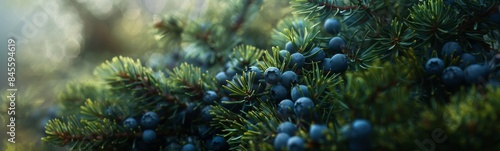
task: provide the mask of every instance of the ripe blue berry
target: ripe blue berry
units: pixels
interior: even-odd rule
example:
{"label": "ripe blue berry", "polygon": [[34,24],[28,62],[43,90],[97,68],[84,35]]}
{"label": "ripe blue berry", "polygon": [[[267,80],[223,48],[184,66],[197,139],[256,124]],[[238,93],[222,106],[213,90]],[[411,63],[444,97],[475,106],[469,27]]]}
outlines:
{"label": "ripe blue berry", "polygon": [[289,65],[290,67],[294,67],[298,69],[302,68],[305,64],[305,58],[303,54],[299,53],[293,53],[291,56],[291,60]]}
{"label": "ripe blue berry", "polygon": [[312,124],[309,130],[309,136],[313,141],[318,142],[322,142],[326,141],[326,136],[325,134],[328,129],[326,125],[320,124]]}
{"label": "ripe blue berry", "polygon": [[213,117],[214,116],[210,114],[210,112],[212,109],[212,107],[211,106],[207,106],[203,108],[201,114],[201,119],[206,122],[208,122],[212,120]]}
{"label": "ripe blue berry", "polygon": [[[261,71],[258,67],[254,66],[252,66],[248,68],[247,67],[246,74],[250,74],[250,73],[254,72],[255,74],[253,81],[253,82],[257,82],[261,77],[262,75]],[[247,80],[249,77],[250,76],[246,76]]]}
{"label": "ripe blue berry", "polygon": [[434,75],[438,75],[441,74],[444,69],[444,63],[441,59],[437,58],[433,58],[429,59],[426,63],[425,68],[427,72]]}
{"label": "ripe blue berry", "polygon": [[138,123],[137,123],[136,119],[135,119],[131,117],[127,118],[126,120],[124,120],[123,124],[125,127],[134,129],[138,127]]}
{"label": "ripe blue berry", "polygon": [[286,50],[280,50],[279,54],[280,52],[280,61],[284,61],[284,58],[287,58],[290,54],[290,52]]}
{"label": "ripe blue berry", "polygon": [[286,133],[291,136],[294,136],[297,130],[297,129],[296,125],[292,123],[287,121],[282,123],[278,126],[277,131],[279,133]]}
{"label": "ripe blue berry", "polygon": [[182,148],[182,150],[180,151],[197,151],[195,146],[192,144],[185,144]]}
{"label": "ripe blue berry", "polygon": [[324,29],[327,33],[335,35],[339,33],[341,29],[341,25],[339,21],[340,20],[338,20],[334,18],[330,18],[326,20],[324,24]]}
{"label": "ripe blue berry", "polygon": [[296,73],[292,71],[285,71],[282,75],[280,79],[281,84],[286,87],[288,88],[292,86],[294,84],[298,83],[298,77]]}
{"label": "ripe blue berry", "polygon": [[290,151],[304,151],[305,149],[305,141],[301,138],[297,136],[292,136],[294,137],[289,138],[287,142],[287,150]]}
{"label": "ripe blue berry", "polygon": [[149,111],[147,112],[142,116],[141,120],[141,124],[144,128],[149,129],[155,128],[159,122],[159,118],[157,114],[154,112]]}
{"label": "ripe blue berry", "polygon": [[275,138],[274,141],[274,147],[275,151],[281,151],[286,148],[288,140],[290,137],[291,136],[286,133],[278,133]]}
{"label": "ripe blue berry", "polygon": [[347,57],[343,54],[335,54],[331,59],[330,61],[331,65],[331,71],[334,73],[341,73],[347,70],[348,66],[348,61]]}
{"label": "ripe blue berry", "polygon": [[216,137],[213,137],[211,144],[212,149],[216,151],[224,151],[229,150],[229,145],[224,138],[219,136],[214,136]]}
{"label": "ripe blue berry", "polygon": [[298,86],[294,86],[291,90],[291,97],[293,101],[295,101],[300,98],[303,97],[310,97],[310,94],[307,86],[305,85],[296,85]]}
{"label": "ripe blue berry", "polygon": [[464,72],[459,67],[455,66],[448,66],[443,72],[442,76],[442,80],[445,85],[449,87],[456,87],[463,83],[464,77]]}
{"label": "ripe blue berry", "polygon": [[215,77],[216,80],[219,85],[223,85],[227,84],[227,81],[225,80],[229,80],[229,78],[225,72],[219,72]]}
{"label": "ripe blue berry", "polygon": [[317,62],[322,61],[326,58],[326,54],[325,53],[321,48],[317,47],[314,48],[310,51],[308,55],[309,55],[307,59],[311,61]]}
{"label": "ripe blue berry", "polygon": [[287,99],[285,99],[281,101],[278,106],[278,113],[284,117],[288,117],[292,115],[293,115],[294,104],[291,100]]}
{"label": "ripe blue berry", "polygon": [[154,130],[148,129],[146,130],[144,130],[142,134],[142,140],[147,143],[152,143],[154,140],[155,142],[155,140],[157,136],[156,137],[156,132]]}
{"label": "ripe blue berry", "polygon": [[346,45],[345,44],[344,40],[340,37],[336,36],[337,37],[333,37],[329,42],[329,47],[332,51],[334,53],[340,53],[342,52],[342,48]]}
{"label": "ripe blue berry", "polygon": [[278,101],[281,100],[286,99],[287,95],[288,95],[288,91],[287,90],[283,85],[279,84],[275,85],[273,85],[270,90],[270,95],[272,100]]}
{"label": "ripe blue berry", "polygon": [[450,41],[452,42],[449,42],[445,43],[441,51],[441,53],[442,55],[447,57],[448,58],[453,57],[453,58],[461,55],[462,53],[462,47],[456,42]]}
{"label": "ripe blue berry", "polygon": [[279,83],[281,75],[281,71],[276,67],[270,67],[266,69],[264,73],[265,80],[266,82],[271,84],[275,84]]}
{"label": "ripe blue berry", "polygon": [[475,83],[482,82],[486,82],[489,74],[489,71],[488,66],[484,65],[476,64],[472,64],[465,68],[464,73],[464,77],[466,82],[470,84]]}
{"label": "ripe blue berry", "polygon": [[372,127],[369,121],[364,119],[356,119],[352,124],[350,137],[354,139],[365,139],[370,137],[370,132],[371,134]]}
{"label": "ripe blue berry", "polygon": [[476,59],[472,54],[468,53],[463,53],[460,57],[459,63],[460,61],[460,67],[463,68],[464,68],[468,66],[476,63]]}
{"label": "ripe blue berry", "polygon": [[323,67],[323,72],[327,73],[330,72],[331,72],[332,67],[331,58],[324,58],[322,65]]}
{"label": "ripe blue berry", "polygon": [[229,68],[225,71],[226,75],[228,78],[228,80],[232,80],[230,78],[235,76],[237,72],[234,68],[231,67]]}
{"label": "ripe blue berry", "polygon": [[288,43],[287,41],[285,48],[287,51],[291,53],[295,53],[296,52],[296,48],[295,47],[291,41],[289,41]]}
{"label": "ripe blue berry", "polygon": [[298,99],[295,101],[294,108],[294,112],[296,116],[301,117],[309,117],[309,115],[313,113],[314,107],[314,103],[310,98],[306,97],[302,97]]}
{"label": "ripe blue berry", "polygon": [[216,92],[214,91],[208,90],[210,91],[206,91],[203,96],[203,101],[208,104],[214,104],[216,100],[217,101],[218,100],[218,96]]}

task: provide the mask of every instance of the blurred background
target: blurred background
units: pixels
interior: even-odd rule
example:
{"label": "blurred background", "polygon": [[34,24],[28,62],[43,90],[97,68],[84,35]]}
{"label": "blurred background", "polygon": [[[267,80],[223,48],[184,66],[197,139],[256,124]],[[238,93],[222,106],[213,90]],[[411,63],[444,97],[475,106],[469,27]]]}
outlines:
{"label": "blurred background", "polygon": [[[143,59],[163,51],[154,37],[155,31],[152,27],[153,23],[165,14],[175,12],[179,14],[179,10],[188,10],[181,13],[189,13],[188,16],[196,17],[203,13],[206,7],[206,0],[186,0],[182,1],[166,0],[132,0],[128,1],[114,0],[73,0],[69,1],[59,0],[31,0],[8,1],[2,0],[0,4],[0,40],[1,51],[0,56],[1,63],[0,68],[0,91],[2,95],[0,107],[0,150],[68,150],[68,148],[57,147],[41,142],[40,138],[44,136],[44,126],[48,119],[56,117],[57,107],[55,103],[58,93],[62,91],[69,82],[80,79],[92,78],[94,68],[98,65],[114,56],[120,55]],[[8,38],[14,38],[16,42],[16,86],[18,90],[16,96],[16,143],[12,144],[7,141],[6,128],[10,117],[7,113],[9,103],[6,97],[7,79],[7,42]]]}

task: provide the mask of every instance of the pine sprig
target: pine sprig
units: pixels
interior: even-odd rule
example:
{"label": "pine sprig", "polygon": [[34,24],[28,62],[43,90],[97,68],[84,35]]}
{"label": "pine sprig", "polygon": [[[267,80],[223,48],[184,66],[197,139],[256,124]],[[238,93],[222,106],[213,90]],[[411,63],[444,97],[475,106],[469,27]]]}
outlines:
{"label": "pine sprig", "polygon": [[102,89],[102,85],[96,84],[95,82],[91,82],[87,81],[88,82],[69,83],[66,87],[59,95],[58,99],[57,99],[61,106],[61,110],[60,112],[65,114],[66,116],[69,115],[77,114],[81,105],[83,105],[87,99],[94,100],[103,100],[108,96],[107,92],[103,87]]}
{"label": "pine sprig", "polygon": [[179,66],[171,70],[168,70],[167,73],[169,76],[168,80],[167,78],[167,83],[171,89],[170,89],[173,94],[176,94],[191,97],[194,99],[200,99],[203,97],[205,84],[204,83],[205,81],[202,73],[200,68],[187,63],[184,63]]}
{"label": "pine sprig", "polygon": [[[53,144],[62,146],[66,145],[70,146],[72,150],[108,150],[114,148],[116,149],[122,147],[123,143],[128,140],[135,138],[134,132],[129,132],[119,124],[115,122],[105,118],[97,121],[79,120],[74,116],[70,116],[65,118],[60,119],[56,119],[50,120],[46,127],[47,136],[41,139],[44,141],[49,142]],[[107,144],[113,144],[118,146],[111,146]]]}
{"label": "pine sprig", "polygon": [[458,27],[462,21],[456,18],[459,18],[459,13],[443,3],[443,0],[429,0],[431,1],[421,2],[410,9],[410,14],[406,24],[417,33],[416,38],[422,41],[414,47],[421,46],[424,44],[431,44],[431,45],[443,43],[447,40],[452,39],[456,35],[458,31]]}
{"label": "pine sprig", "polygon": [[126,57],[118,56],[120,57],[114,57],[111,61],[107,61],[94,70],[94,74],[99,78],[105,81],[108,85],[112,87],[111,90],[121,92],[125,92],[132,91],[131,94],[136,95],[140,98],[146,99],[152,96],[161,94],[162,90],[159,89],[157,80],[152,76],[153,72],[151,68],[144,68],[139,60],[135,61],[130,58]]}
{"label": "pine sprig", "polygon": [[250,45],[241,45],[234,48],[229,58],[233,58],[234,59],[230,62],[233,67],[237,67],[235,69],[239,71],[245,71],[248,67],[255,66],[258,64],[258,59],[260,59],[264,53],[266,51]]}

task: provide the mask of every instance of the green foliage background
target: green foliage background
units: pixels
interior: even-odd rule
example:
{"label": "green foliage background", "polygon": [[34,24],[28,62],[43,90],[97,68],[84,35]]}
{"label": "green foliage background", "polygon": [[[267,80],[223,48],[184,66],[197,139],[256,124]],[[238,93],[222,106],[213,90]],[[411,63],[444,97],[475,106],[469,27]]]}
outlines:
{"label": "green foliage background", "polygon": [[[446,141],[436,145],[436,150],[499,150],[500,127],[496,125],[500,106],[500,90],[493,84],[479,84],[453,89],[446,88],[439,77],[428,75],[423,68],[426,60],[437,55],[445,41],[458,41],[466,52],[472,53],[482,62],[489,62],[491,54],[498,54],[499,25],[486,18],[493,13],[498,13],[497,9],[500,2],[492,0],[455,0],[454,5],[445,5],[442,0],[419,1],[415,0],[350,0],[339,1],[323,0],[293,0],[289,1],[239,0],[220,1],[214,0],[207,3],[207,10],[203,16],[193,18],[185,13],[168,13],[159,21],[151,25],[156,39],[155,44],[162,48],[153,55],[161,55],[154,60],[147,58],[141,60],[118,56],[103,63],[95,68],[92,80],[77,80],[61,92],[57,101],[61,105],[60,118],[51,120],[45,127],[46,135],[42,141],[76,150],[121,150],[134,148],[142,132],[127,129],[121,124],[125,118],[137,116],[146,111],[164,112],[166,116],[161,117],[162,123],[155,131],[166,140],[173,138],[180,144],[186,143],[190,134],[203,122],[197,117],[191,122],[184,121],[181,113],[188,103],[196,103],[198,108],[203,108],[202,98],[204,91],[213,90],[218,92],[229,91],[231,100],[212,106],[214,118],[209,124],[218,134],[225,137],[233,150],[272,150],[272,143],[279,123],[290,120],[299,125],[298,135],[306,140],[308,150],[348,150],[347,139],[340,134],[341,127],[358,118],[368,119],[373,124],[372,141],[372,150],[414,150],[419,148],[414,142],[432,138],[433,130],[442,129],[447,137]],[[247,66],[258,66],[263,72],[267,67],[274,66],[284,70],[295,70],[301,77],[299,83],[306,85],[311,92],[319,118],[312,121],[297,118],[287,119],[278,115],[275,101],[267,101],[269,87],[253,84],[254,74],[233,79],[228,86],[217,86],[214,75],[223,70],[226,62]],[[322,47],[329,57],[335,54],[328,49],[328,41],[332,36],[323,31],[323,21],[332,17],[342,20],[343,26],[340,35],[348,43],[342,51],[350,58],[349,71],[339,74],[324,73],[317,63],[310,63],[302,70],[289,67],[290,57],[279,60],[279,52],[289,40],[293,42],[299,52],[310,55],[312,45]],[[327,123],[330,129],[327,133],[327,142],[313,143],[307,135],[308,127],[313,123]],[[497,64],[491,64],[491,79],[499,80]],[[446,65],[456,65],[458,58],[446,58]],[[154,145],[163,150],[170,150],[163,141]],[[224,105],[242,106],[242,111],[228,109]],[[188,59],[192,62],[176,62],[175,55]],[[197,66],[193,59],[208,63]],[[163,102],[168,105],[157,107],[157,102]],[[202,140],[195,144],[200,147],[205,145]],[[175,60],[172,62],[158,62],[158,61]]]}

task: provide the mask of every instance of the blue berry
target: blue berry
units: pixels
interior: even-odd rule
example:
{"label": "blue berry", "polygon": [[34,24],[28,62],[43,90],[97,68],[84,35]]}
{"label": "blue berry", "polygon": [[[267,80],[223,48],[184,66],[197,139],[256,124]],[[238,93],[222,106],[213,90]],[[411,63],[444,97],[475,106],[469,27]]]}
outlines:
{"label": "blue berry", "polygon": [[324,58],[322,65],[323,67],[323,72],[328,73],[326,72],[331,72],[332,68],[331,58]]}
{"label": "blue berry", "polygon": [[214,136],[216,137],[213,137],[211,144],[212,149],[216,151],[224,151],[229,150],[229,145],[224,138],[219,136]]}
{"label": "blue berry", "polygon": [[228,68],[225,72],[227,77],[228,77],[228,80],[232,80],[230,79],[229,79],[230,77],[234,77],[236,74],[237,72],[234,68],[230,67],[232,68]]}
{"label": "blue berry", "polygon": [[489,74],[489,71],[488,66],[484,65],[476,64],[472,64],[465,68],[464,73],[464,77],[466,82],[470,84],[475,83],[482,82],[486,82]]}
{"label": "blue berry", "polygon": [[453,57],[453,58],[461,55],[462,53],[462,47],[456,42],[452,42],[454,41],[445,43],[441,51],[441,53],[442,55],[447,57],[448,58]]}
{"label": "blue berry", "polygon": [[214,91],[208,90],[210,91],[206,91],[203,96],[203,101],[208,104],[214,104],[216,100],[217,101],[218,100],[218,96],[216,92]]}
{"label": "blue berry", "polygon": [[136,119],[135,119],[131,117],[127,118],[126,120],[124,120],[123,124],[125,127],[134,129],[138,127],[138,123],[137,123]]}
{"label": "blue berry", "polygon": [[445,85],[449,87],[456,87],[463,83],[464,77],[464,72],[459,67],[455,66],[448,66],[443,72],[442,76],[442,80]]}
{"label": "blue berry", "polygon": [[265,80],[266,82],[271,84],[275,84],[279,83],[281,75],[281,71],[276,67],[270,67],[266,69],[264,73]]}
{"label": "blue berry", "polygon": [[291,90],[291,97],[293,101],[295,101],[300,98],[303,97],[310,97],[310,94],[307,86],[305,85],[298,85],[294,87]]}
{"label": "blue berry", "polygon": [[434,75],[438,75],[441,74],[444,69],[444,63],[441,59],[437,58],[433,58],[429,59],[426,63],[425,68],[427,72]]}
{"label": "blue berry", "polygon": [[301,117],[309,117],[309,115],[313,113],[314,107],[314,103],[310,98],[306,97],[302,97],[298,99],[295,101],[294,108],[294,112],[296,116]]}
{"label": "blue berry", "polygon": [[219,85],[223,85],[227,84],[227,81],[225,80],[229,80],[229,78],[225,72],[219,72],[215,77],[216,80]]}
{"label": "blue berry", "polygon": [[286,99],[286,98],[288,94],[288,92],[286,88],[282,85],[280,84],[276,84],[278,85],[273,85],[270,90],[270,94],[271,98],[272,99],[276,101]]}
{"label": "blue berry", "polygon": [[348,61],[347,57],[343,54],[335,54],[331,59],[330,61],[331,65],[331,71],[334,73],[341,73],[347,70],[348,66]]}
{"label": "blue berry", "polygon": [[277,131],[279,133],[286,133],[291,136],[294,136],[297,130],[297,129],[296,125],[292,123],[287,121],[282,123],[278,126]]}
{"label": "blue berry", "polygon": [[356,119],[352,124],[350,136],[350,138],[357,140],[362,139],[366,139],[370,137],[370,132],[371,134],[372,127],[369,121],[364,119]]}
{"label": "blue berry", "polygon": [[294,104],[291,100],[287,99],[285,99],[281,101],[278,106],[278,113],[284,117],[288,117],[292,115],[293,113]]}
{"label": "blue berry", "polygon": [[211,106],[207,106],[203,108],[201,114],[201,119],[206,122],[207,122],[211,121],[214,116],[210,114],[210,112],[212,109],[212,107]]}
{"label": "blue berry", "polygon": [[296,48],[295,47],[291,41],[289,41],[288,43],[287,41],[285,48],[287,51],[291,53],[295,53],[296,52]]}
{"label": "blue berry", "polygon": [[197,151],[196,147],[192,144],[185,144],[182,148],[182,150],[180,151]]}
{"label": "blue berry", "polygon": [[344,40],[340,37],[336,36],[337,37],[333,37],[329,42],[329,47],[332,51],[334,53],[340,53],[342,52],[342,48],[346,45],[345,44]]}
{"label": "blue berry", "polygon": [[155,140],[157,136],[156,137],[156,132],[154,130],[148,129],[146,130],[144,130],[142,134],[142,140],[147,143],[152,143],[154,140],[155,142]]}
{"label": "blue berry", "polygon": [[287,150],[290,151],[304,151],[305,149],[305,141],[301,138],[297,136],[292,136],[294,137],[289,138],[287,142]]}
{"label": "blue berry", "polygon": [[298,82],[298,77],[296,73],[292,71],[285,71],[282,75],[280,79],[280,81],[282,85],[288,88],[292,86],[293,84],[297,84]]}
{"label": "blue berry", "polygon": [[328,129],[326,125],[320,124],[312,124],[309,131],[309,137],[315,142],[322,142],[326,141],[326,137],[325,134]]}
{"label": "blue berry", "polygon": [[326,20],[324,24],[324,29],[327,33],[335,35],[339,33],[341,29],[341,23],[336,19],[334,18],[330,18]]}
{"label": "blue berry", "polygon": [[155,128],[159,122],[159,118],[157,114],[154,112],[149,111],[147,112],[142,116],[141,120],[141,124],[144,128],[149,129]]}
{"label": "blue berry", "polygon": [[286,59],[290,54],[290,52],[286,50],[280,50],[279,54],[280,52],[280,61],[283,62],[285,57]]}
{"label": "blue berry", "polygon": [[[246,71],[246,74],[250,74],[250,73],[254,72],[255,74],[253,81],[253,82],[257,82],[261,77],[262,75],[261,71],[258,67],[254,66],[249,67]],[[245,77],[248,78],[249,78],[249,76]]]}
{"label": "blue berry", "polygon": [[287,145],[287,143],[290,137],[291,136],[286,133],[278,133],[275,138],[274,141],[274,147],[275,151],[282,151],[282,149],[285,149]]}
{"label": "blue berry", "polygon": [[468,53],[463,53],[460,57],[460,67],[463,68],[468,67],[466,66],[474,64],[476,63],[476,59],[472,54]]}
{"label": "blue berry", "polygon": [[305,58],[303,54],[299,53],[293,53],[291,56],[291,60],[289,65],[290,67],[294,67],[298,69],[302,68],[305,64]]}
{"label": "blue berry", "polygon": [[326,58],[326,54],[325,53],[321,48],[317,47],[316,47],[312,49],[309,53],[310,56],[308,56],[308,60],[316,62],[322,61]]}

